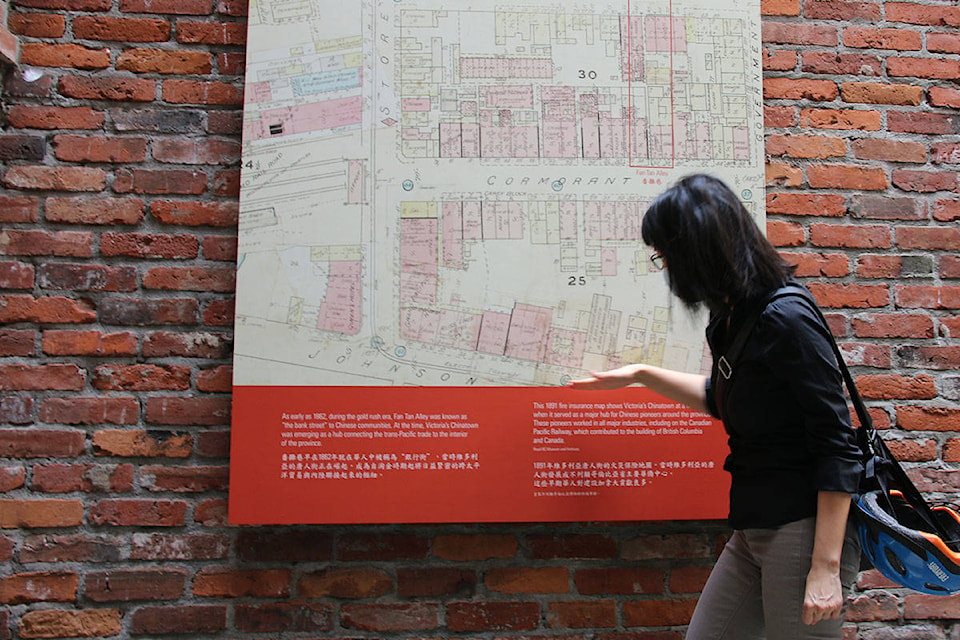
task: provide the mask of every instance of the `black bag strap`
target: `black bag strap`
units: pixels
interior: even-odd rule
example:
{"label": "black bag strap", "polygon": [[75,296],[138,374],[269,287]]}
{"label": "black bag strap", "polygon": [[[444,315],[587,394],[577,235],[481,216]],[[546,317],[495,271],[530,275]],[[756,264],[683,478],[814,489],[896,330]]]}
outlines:
{"label": "black bag strap", "polygon": [[767,304],[776,299],[791,295],[801,297],[807,301],[825,327],[841,373],[860,424],[860,428],[856,430],[859,444],[864,455],[865,472],[864,477],[868,483],[875,483],[893,512],[889,494],[891,488],[897,488],[928,527],[930,532],[935,533],[945,540],[949,539],[949,534],[934,515],[926,501],[877,432],[838,345],[820,308],[810,292],[800,284],[791,281],[787,285],[773,293],[768,300]]}

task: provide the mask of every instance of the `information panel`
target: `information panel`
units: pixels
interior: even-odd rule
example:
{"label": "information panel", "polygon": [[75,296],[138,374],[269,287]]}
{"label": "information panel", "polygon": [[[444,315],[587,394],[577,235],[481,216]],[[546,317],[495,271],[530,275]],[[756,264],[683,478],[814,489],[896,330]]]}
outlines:
{"label": "information panel", "polygon": [[726,180],[762,224],[764,189],[759,0],[614,1],[565,3],[427,0],[252,0],[249,15],[235,341],[230,520],[237,523],[402,522],[697,518],[724,516],[726,506],[723,428],[639,389],[603,394],[570,391],[568,380],[635,360],[695,373],[707,369],[703,320],[675,306],[640,237],[641,218],[651,199],[683,175],[703,170]]}

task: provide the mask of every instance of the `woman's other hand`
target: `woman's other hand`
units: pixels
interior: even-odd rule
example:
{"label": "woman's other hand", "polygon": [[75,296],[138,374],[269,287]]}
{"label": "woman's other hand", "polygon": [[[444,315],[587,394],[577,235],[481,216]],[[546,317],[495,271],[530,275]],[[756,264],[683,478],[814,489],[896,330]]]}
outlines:
{"label": "woman's other hand", "polygon": [[814,566],[808,574],[806,584],[802,615],[803,624],[812,625],[822,620],[836,618],[840,616],[843,603],[843,596],[839,571]]}
{"label": "woman's other hand", "polygon": [[622,388],[638,382],[636,377],[638,372],[642,370],[644,365],[638,364],[632,364],[602,372],[590,372],[590,377],[571,381],[566,385],[573,389],[586,390],[606,390]]}

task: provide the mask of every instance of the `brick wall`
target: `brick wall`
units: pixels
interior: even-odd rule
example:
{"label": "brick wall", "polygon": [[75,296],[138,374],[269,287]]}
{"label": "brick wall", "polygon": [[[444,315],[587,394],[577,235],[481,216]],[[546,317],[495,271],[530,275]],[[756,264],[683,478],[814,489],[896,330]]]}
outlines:
{"label": "brick wall", "polygon": [[[21,62],[44,73],[32,83],[12,74],[5,79],[0,162],[0,638],[187,636],[218,638],[311,637],[536,637],[678,640],[726,530],[722,523],[392,526],[230,528],[225,524],[230,404],[230,368],[246,4],[241,0],[9,0],[9,28],[21,40]],[[960,185],[956,169],[960,161],[960,6],[944,0],[913,2],[764,0],[763,63],[767,134],[769,236],[798,267],[827,311],[879,426],[925,491],[953,497],[960,491],[960,314]],[[894,589],[873,571],[862,574],[849,610],[847,637],[960,639],[960,597],[937,598]]]}

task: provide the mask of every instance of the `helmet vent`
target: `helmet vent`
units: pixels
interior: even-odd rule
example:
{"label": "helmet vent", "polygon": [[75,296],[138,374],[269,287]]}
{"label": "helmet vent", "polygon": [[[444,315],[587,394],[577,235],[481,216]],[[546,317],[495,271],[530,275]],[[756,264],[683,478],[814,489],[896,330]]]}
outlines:
{"label": "helmet vent", "polygon": [[894,551],[888,547],[884,547],[883,549],[886,558],[891,567],[902,576],[907,575],[907,571],[901,560],[896,555]]}

